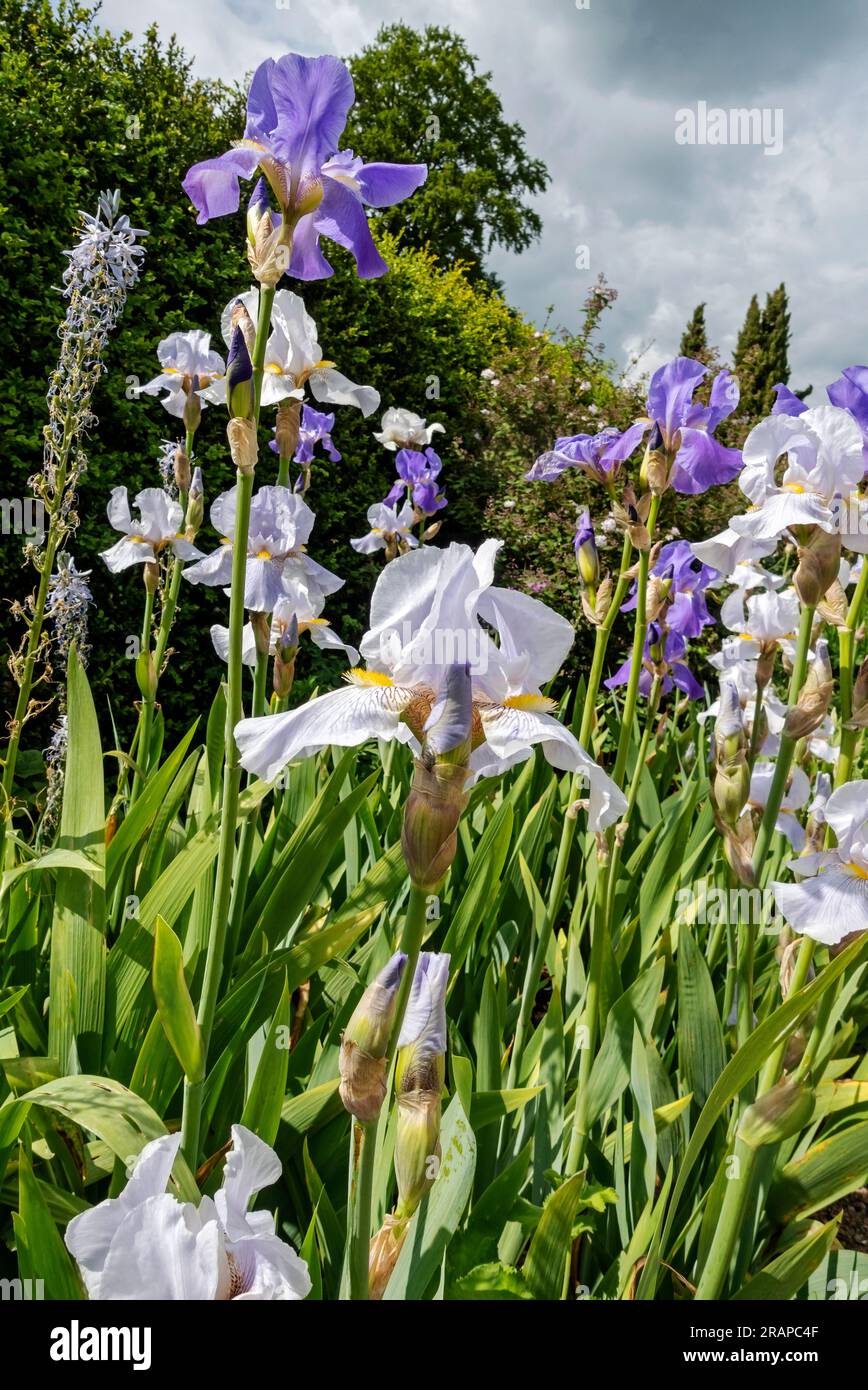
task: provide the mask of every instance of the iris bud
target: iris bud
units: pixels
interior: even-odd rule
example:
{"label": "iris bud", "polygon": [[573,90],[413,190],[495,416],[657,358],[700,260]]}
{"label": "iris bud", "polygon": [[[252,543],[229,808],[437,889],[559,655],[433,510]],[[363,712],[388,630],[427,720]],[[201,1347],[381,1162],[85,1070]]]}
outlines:
{"label": "iris bud", "polygon": [[142,650],[136,660],[135,670],[138,687],[144,699],[151,701],[155,699],[157,688],[157,678],[153,654],[149,651]]}
{"label": "iris bud", "polygon": [[798,697],[796,706],[788,709],[783,730],[790,738],[797,739],[809,736],[819,727],[829,710],[834,686],[834,678],[829,660],[827,642],[820,638],[816,643],[814,658],[809,667],[805,680]]}
{"label": "iris bud", "polygon": [[185,518],[185,526],[194,536],[201,526],[204,518],[204,494],[202,474],[201,468],[197,466],[193,471],[192,478],[189,485],[187,508]]}
{"label": "iris bud", "polygon": [[660,496],[668,489],[670,477],[670,461],[665,451],[663,438],[659,425],[655,422],[650,435],[640,471],[640,479],[655,495]]}
{"label": "iris bud", "polygon": [[718,819],[723,825],[732,827],[736,825],[748,799],[750,784],[750,769],[747,757],[747,737],[737,688],[726,680],[721,686],[719,711],[715,723],[714,741],[715,761],[715,774],[712,786],[713,807]]}
{"label": "iris bud", "polygon": [[868,658],[860,666],[855,679],[852,698],[852,716],[845,727],[858,729],[868,726]]}
{"label": "iris bud", "polygon": [[660,665],[665,659],[665,642],[661,628],[657,623],[651,622],[648,629],[648,658],[656,665]]}
{"label": "iris bud", "polygon": [[405,807],[402,831],[402,847],[409,874],[414,886],[432,893],[448,871],[456,852],[458,823],[467,799],[465,791],[471,745],[473,714],[469,667],[455,664],[448,670],[444,696],[437,701],[425,726],[422,755],[416,760],[413,784]]}
{"label": "iris bud", "polygon": [[812,607],[817,605],[836,580],[840,569],[841,549],[841,533],[830,534],[816,526],[806,545],[800,546],[798,551],[799,561],[793,579],[793,584],[802,602]]}
{"label": "iris bud", "polygon": [[342,1037],[339,1063],[341,1099],[346,1109],[360,1121],[373,1120],[378,1116],[386,1093],[387,1060],[385,1055],[394,1023],[399,989],[407,958],[402,952],[394,954],[373,982],[365,990],[349,1021]]}
{"label": "iris bud", "polygon": [[441,1154],[440,1140],[441,1094],[440,1089],[429,1091],[415,1091],[398,1095],[397,1122],[395,1145],[395,1170],[398,1192],[396,1215],[399,1219],[411,1216],[436,1178]]}
{"label": "iris bud", "polygon": [[255,246],[257,230],[265,213],[270,211],[270,205],[266,180],[260,175],[254,188],[248,204],[246,223],[248,240],[251,246]]}
{"label": "iris bud", "polygon": [[574,547],[581,581],[584,587],[593,593],[599,584],[601,575],[599,556],[589,512],[587,508],[581,514],[574,541]]}
{"label": "iris bud", "polygon": [[275,645],[275,655],[273,673],[273,687],[275,695],[280,699],[284,699],[290,694],[294,680],[295,664],[299,641],[299,635],[297,618],[294,612],[277,638]]}
{"label": "iris bud", "polygon": [[201,421],[202,408],[198,392],[200,388],[200,382],[198,376],[194,375],[188,390],[185,383],[185,403],[183,413],[183,420],[185,428],[188,434],[194,434]]}
{"label": "iris bud", "polygon": [[228,409],[232,418],[252,419],[254,406],[253,369],[243,330],[237,323],[232,334],[226,376]]}
{"label": "iris bud", "polygon": [[180,492],[186,492],[190,489],[191,477],[190,463],[186,451],[179,445],[175,452],[174,459],[174,481]]}
{"label": "iris bud", "polygon": [[435,1179],[439,1168],[441,1101],[445,1071],[446,1025],[445,1002],[449,976],[450,955],[422,952],[418,962],[406,1013],[399,1038],[395,1077],[398,1111],[395,1147],[395,1167],[399,1198],[395,1216],[405,1219],[411,1215]]}

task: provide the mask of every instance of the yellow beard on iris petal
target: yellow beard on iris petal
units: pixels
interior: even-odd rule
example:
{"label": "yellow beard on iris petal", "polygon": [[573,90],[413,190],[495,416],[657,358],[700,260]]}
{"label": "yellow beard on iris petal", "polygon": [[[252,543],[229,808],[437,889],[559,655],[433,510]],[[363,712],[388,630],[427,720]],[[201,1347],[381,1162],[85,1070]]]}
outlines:
{"label": "yellow beard on iris petal", "polygon": [[548,697],[538,694],[520,694],[507,697],[503,702],[504,707],[541,713],[549,713],[556,708],[556,702]]}
{"label": "yellow beard on iris petal", "polygon": [[344,674],[344,680],[351,684],[359,686],[379,686],[388,687],[393,686],[394,682],[388,675],[380,672],[358,668],[353,668]]}

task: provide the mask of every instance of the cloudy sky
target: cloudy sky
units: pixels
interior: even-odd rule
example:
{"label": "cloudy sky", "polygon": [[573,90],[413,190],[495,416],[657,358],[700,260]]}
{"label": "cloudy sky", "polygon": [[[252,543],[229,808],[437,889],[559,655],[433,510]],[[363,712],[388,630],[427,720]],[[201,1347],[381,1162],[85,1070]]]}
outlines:
{"label": "cloudy sky", "polygon": [[[851,0],[437,0],[191,0],[103,0],[101,23],[139,33],[152,20],[179,37],[203,76],[238,77],[266,57],[285,51],[351,53],[372,39],[381,23],[401,19],[417,27],[446,23],[460,32],[493,78],[508,117],[524,125],[531,153],[544,159],[553,177],[538,206],[544,225],[542,241],[520,256],[497,254],[492,261],[513,303],[539,322],[553,304],[554,322],[574,326],[587,284],[602,270],[621,295],[604,331],[607,349],[624,367],[639,353],[645,370],[675,352],[684,323],[697,302],[706,300],[710,338],[730,354],[751,293],[764,294],[784,278],[790,291],[793,333],[791,385],[819,389],[844,367],[868,358],[868,4]],[[782,121],[782,149],[766,155],[763,145],[678,143],[676,113],[703,103],[710,109],[766,108],[769,122]],[[589,270],[576,266],[578,247],[588,247]]]}

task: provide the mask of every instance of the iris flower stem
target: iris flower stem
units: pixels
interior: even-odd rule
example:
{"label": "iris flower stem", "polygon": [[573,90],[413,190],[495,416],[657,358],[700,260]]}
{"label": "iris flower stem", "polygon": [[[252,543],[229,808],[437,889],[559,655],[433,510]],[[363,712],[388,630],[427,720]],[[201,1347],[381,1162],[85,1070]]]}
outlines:
{"label": "iris flower stem", "polygon": [[[232,963],[238,942],[246,904],[247,890],[257,818],[257,811],[251,811],[241,828],[229,911],[230,925],[227,958]],[[260,717],[266,713],[266,691],[268,672],[268,653],[257,650],[251,716]],[[248,782],[254,779],[249,775]]]}
{"label": "iris flower stem", "polygon": [[628,793],[627,806],[622,820],[623,832],[615,837],[612,849],[606,916],[607,928],[611,928],[611,920],[617,881],[617,876],[621,860],[623,844],[636,804],[651,733],[658,710],[662,684],[660,676],[655,676],[649,696],[645,724]]}
{"label": "iris flower stem", "polygon": [[[150,696],[143,695],[139,710],[138,726],[134,741],[139,751],[135,769],[130,799],[131,806],[135,803],[147,777],[148,769],[148,762],[156,692]],[[141,652],[150,653],[155,592],[148,588],[145,594],[145,603],[140,648]]]}
{"label": "iris flower stem", "polygon": [[[737,1138],[734,1149],[738,1175],[727,1182],[720,1215],[707,1260],[701,1274],[695,1296],[696,1301],[715,1301],[721,1298],[730,1269],[736,1241],[747,1216],[749,1199],[755,1188],[755,1166],[760,1150]],[[800,990],[806,982],[815,944],[811,938],[805,937],[800,949],[788,997]],[[763,1095],[775,1085],[779,1079],[786,1041],[768,1057],[760,1077],[757,1095]]]}
{"label": "iris flower stem", "polygon": [[577,1172],[583,1161],[588,1136],[589,1124],[588,1100],[590,1075],[596,1051],[596,1044],[599,1032],[600,990],[602,971],[602,945],[607,925],[607,910],[610,864],[598,856],[596,892],[594,914],[591,926],[591,944],[584,1014],[584,1034],[580,1053],[579,1074],[570,1141],[565,1170],[566,1177]]}
{"label": "iris flower stem", "polygon": [[610,606],[601,626],[596,629],[594,652],[588,679],[582,722],[579,734],[579,742],[587,749],[593,732],[596,704],[608,642],[616,619],[629,587],[629,579],[626,574],[630,561],[632,546],[629,534],[625,534],[623,545],[618,579]]}
{"label": "iris flower stem", "polygon": [[[609,609],[602,623],[596,630],[594,651],[585,694],[585,703],[578,741],[589,753],[593,731],[596,702],[601,681],[607,647],[613,626],[628,590],[630,581],[626,574],[631,556],[632,544],[629,534],[625,534],[617,583]],[[577,821],[575,816],[566,815],[563,822],[559,848],[549,892],[546,921],[548,930],[552,929],[562,904],[566,883],[570,853],[576,831]],[[572,804],[579,796],[580,780],[576,775],[572,780],[568,805]]]}
{"label": "iris flower stem", "polygon": [[[771,787],[756,842],[753,863],[758,879],[766,861],[776,821],[787,785],[797,741],[784,732],[781,736],[780,746]],[[805,604],[802,610],[799,634],[789,689],[789,707],[795,706],[806,675],[815,608]]]}
{"label": "iris flower stem", "polygon": [[[351,1150],[349,1196],[349,1295],[351,1300],[367,1300],[369,1296],[369,1260],[372,1218],[373,1178],[376,1156],[376,1137],[379,1123],[386,1124],[389,1108],[387,1100],[379,1120],[362,1123],[354,1119],[351,1126]],[[399,949],[407,958],[396,997],[395,1016],[385,1056],[388,1068],[394,1057],[420,953],[426,918],[427,892],[411,883]]]}
{"label": "iris flower stem", "polygon": [[[567,878],[570,854],[577,827],[577,816],[568,814],[564,818],[560,842],[550,887],[545,919],[526,973],[510,1061],[507,1085],[513,1087],[518,1077],[540,976],[563,899]],[[594,651],[585,694],[585,705],[578,740],[587,750],[592,736],[596,702],[601,681],[607,647],[613,626],[628,590],[630,581],[626,574],[631,556],[632,544],[629,534],[625,534],[618,577],[611,603],[603,622],[596,630]],[[573,777],[570,795],[570,804],[575,800],[580,789],[579,777]],[[592,925],[592,955],[594,934]]]}
{"label": "iris flower stem", "polygon": [[[783,732],[767,804],[763,816],[754,851],[753,866],[758,882],[766,864],[776,821],[787,785],[797,741]],[[739,1047],[746,1043],[753,1026],[753,1001],[754,961],[757,930],[756,923],[739,924],[737,962],[738,1017],[737,1034]],[[795,705],[806,675],[815,608],[805,604],[802,610],[799,635],[789,690],[789,707]]]}
{"label": "iris flower stem", "polygon": [[[736,1241],[745,1221],[749,1199],[754,1189],[753,1181],[757,1150],[737,1139],[734,1152],[738,1161],[737,1176],[727,1183],[719,1221],[696,1292],[697,1300],[715,1300],[720,1297],[730,1270]],[[765,863],[792,763],[796,741],[783,733],[771,789],[755,847],[753,863],[758,880]],[[753,994],[752,968],[755,927],[749,925],[740,932],[738,955],[739,1013],[747,1007],[752,1022]],[[789,706],[795,705],[806,674],[814,614],[813,606],[805,605],[802,610],[799,634],[789,691]],[[768,1058],[759,1079],[758,1096],[774,1087],[779,1077],[786,1045],[784,1041]],[[789,994],[796,993],[805,983],[813,954],[814,942],[805,936],[800,949]]]}
{"label": "iris flower stem", "polygon": [[[242,658],[247,548],[254,474],[238,469],[237,473],[236,512],[233,547],[227,660],[228,678],[222,812],[215,887],[202,987],[197,1014],[203,1053],[206,1062],[224,961],[236,848],[236,826],[241,776],[240,756],[234,739],[234,728],[243,716],[243,665]],[[252,358],[254,393],[253,420],[258,424],[265,353],[275,289],[262,286],[260,290],[258,323]],[[189,1164],[195,1168],[198,1162],[203,1086],[185,1083],[182,1122],[182,1151]]]}
{"label": "iris flower stem", "polygon": [[847,615],[846,626],[840,630],[839,641],[840,704],[842,729],[840,747],[835,771],[834,784],[836,788],[844,784],[850,777],[859,730],[845,728],[853,713],[853,694],[855,667],[855,636],[868,588],[868,557],[866,557]]}
{"label": "iris flower stem", "polygon": [[[165,658],[168,642],[176,611],[182,573],[182,563],[178,556],[173,554],[165,588],[154,652],[155,690],[153,700],[143,699],[133,744],[140,750],[130,801],[130,806],[135,802],[147,779],[147,759],[157,690]],[[142,641],[142,650],[150,650],[151,621],[153,609],[152,595],[150,611],[143,626]],[[187,431],[185,439],[185,451],[189,459],[192,454],[195,431]],[[182,508],[186,507],[186,493],[180,492],[180,501]]]}
{"label": "iris flower stem", "polygon": [[[623,785],[638,697],[638,690],[648,626],[647,617],[647,594],[650,559],[650,548],[640,553],[637,587],[637,604],[630,670],[615,765],[612,775],[613,780],[619,788]],[[653,539],[661,498],[657,495],[653,495],[647,523],[649,545],[653,545]]]}
{"label": "iris flower stem", "polygon": [[750,743],[748,757],[750,767],[752,771],[760,749],[760,734],[762,723],[763,700],[765,687],[757,682],[757,688],[754,703]]}
{"label": "iris flower stem", "polygon": [[369,1269],[377,1127],[377,1121],[360,1121],[353,1117],[351,1125],[351,1145],[349,1201],[350,1218],[349,1229],[349,1298],[354,1301],[366,1301],[369,1297]]}

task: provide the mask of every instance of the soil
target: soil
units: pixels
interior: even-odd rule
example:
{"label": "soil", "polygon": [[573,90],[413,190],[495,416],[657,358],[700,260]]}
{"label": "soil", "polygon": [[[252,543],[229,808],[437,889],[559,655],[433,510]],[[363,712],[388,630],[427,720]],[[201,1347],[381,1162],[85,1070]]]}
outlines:
{"label": "soil", "polygon": [[838,1244],[843,1248],[868,1253],[868,1188],[862,1188],[814,1214],[816,1219],[827,1221],[839,1213],[843,1214],[837,1237]]}

